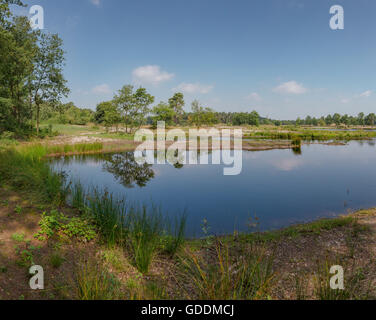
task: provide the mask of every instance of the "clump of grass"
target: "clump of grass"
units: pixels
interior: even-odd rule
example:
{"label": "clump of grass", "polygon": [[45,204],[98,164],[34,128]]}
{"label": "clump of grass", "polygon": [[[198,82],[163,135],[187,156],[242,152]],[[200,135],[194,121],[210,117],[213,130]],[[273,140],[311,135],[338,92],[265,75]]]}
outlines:
{"label": "clump of grass", "polygon": [[78,181],[72,185],[71,192],[72,203],[72,207],[73,207],[79,210],[79,211],[83,211],[85,208],[85,192],[82,184]]}
{"label": "clump of grass", "polygon": [[155,209],[152,213],[147,213],[146,208],[144,207],[140,210],[133,210],[129,217],[130,222],[129,225],[129,236],[132,252],[133,252],[135,265],[140,272],[147,273],[153,258],[160,243],[160,241],[163,231],[163,218],[159,211]]}
{"label": "clump of grass", "polygon": [[72,198],[75,208],[84,207],[86,212],[98,228],[102,239],[110,248],[116,245],[125,246],[129,246],[134,256],[134,263],[138,270],[143,273],[147,273],[151,263],[158,250],[162,249],[171,255],[175,254],[184,242],[185,238],[186,215],[175,219],[175,224],[173,227],[167,218],[162,215],[161,210],[154,207],[150,210],[145,207],[137,207],[129,205],[124,199],[118,200],[114,199],[113,194],[98,189],[94,189],[89,193],[85,193],[80,183],[75,183],[72,188],[73,192]]}
{"label": "clump of grass", "polygon": [[107,249],[103,251],[102,256],[103,260],[118,272],[121,272],[125,270],[127,263],[124,258],[121,250],[112,248],[114,249]]}
{"label": "clump of grass", "polygon": [[235,262],[230,256],[228,246],[222,244],[221,242],[217,241],[215,247],[215,264],[209,264],[197,254],[187,252],[188,258],[182,257],[183,262],[187,268],[188,273],[195,288],[195,292],[198,299],[207,300],[244,300],[265,299],[269,297],[268,294],[273,277],[272,267],[273,257],[267,255],[265,250],[254,248],[245,254]]}
{"label": "clump of grass", "polygon": [[116,201],[111,194],[106,191],[101,191],[95,188],[87,197],[87,203],[88,211],[95,224],[97,225],[101,234],[102,238],[109,246],[113,246],[116,244],[124,244],[128,233],[127,209],[125,201]]}
{"label": "clump of grass", "polygon": [[76,274],[77,296],[79,300],[110,300],[119,298],[120,294],[120,283],[118,279],[117,279],[100,265],[92,259],[85,261],[81,261],[77,267]]}
{"label": "clump of grass", "polygon": [[[316,299],[321,300],[353,300],[368,299],[368,291],[362,290],[361,281],[365,278],[360,269],[353,271],[353,270],[344,275],[344,289],[332,289],[330,286],[330,280],[334,275],[330,273],[331,266],[337,265],[341,266],[343,263],[326,258],[324,261],[317,261],[317,271],[314,278],[314,295]],[[346,272],[346,268],[349,269],[348,266],[344,266],[344,271]]]}
{"label": "clump of grass", "polygon": [[163,238],[164,247],[164,251],[168,253],[170,256],[174,256],[183,245],[185,241],[185,230],[186,228],[187,216],[185,212],[183,215],[179,217],[175,217],[175,222],[173,226],[168,222],[166,223],[168,224],[167,228],[168,232]]}
{"label": "clump of grass", "polygon": [[50,262],[53,268],[57,269],[58,268],[62,265],[65,260],[58,252],[54,252],[50,257]]}

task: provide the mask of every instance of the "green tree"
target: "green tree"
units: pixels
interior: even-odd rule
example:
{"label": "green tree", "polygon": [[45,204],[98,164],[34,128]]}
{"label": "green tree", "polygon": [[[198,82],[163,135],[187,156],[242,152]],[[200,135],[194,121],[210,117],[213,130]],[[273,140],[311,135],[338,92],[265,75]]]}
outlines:
{"label": "green tree", "polygon": [[155,106],[152,111],[154,115],[153,120],[153,125],[156,126],[157,122],[160,121],[165,121],[167,125],[171,125],[174,119],[176,119],[176,114],[174,110],[171,106],[171,104],[167,104],[163,102],[162,102]]}
{"label": "green tree", "polygon": [[194,100],[191,105],[192,111],[191,122],[197,126],[198,127],[200,127],[202,125],[204,109],[198,100]]}
{"label": "green tree", "polygon": [[252,111],[249,116],[249,124],[255,126],[259,126],[260,121],[260,117],[258,113],[256,111]]}
{"label": "green tree", "polygon": [[364,125],[365,123],[365,116],[363,112],[362,112],[358,114],[357,121],[359,125]]}
{"label": "green tree", "polygon": [[336,112],[333,116],[333,118],[332,118],[334,123],[337,125],[340,125],[341,123],[341,115],[337,113]]}
{"label": "green tree", "polygon": [[55,104],[60,100],[62,96],[67,96],[69,90],[66,86],[66,81],[63,76],[62,71],[65,59],[62,47],[62,41],[57,34],[47,34],[41,33],[38,42],[39,45],[34,62],[34,71],[29,83],[31,96],[36,108],[36,120],[37,134],[39,134],[40,114],[41,105],[45,102]]}
{"label": "green tree", "polygon": [[184,95],[181,93],[175,93],[173,97],[169,99],[169,104],[170,108],[174,111],[175,115],[174,116],[174,120],[175,124],[179,124],[180,123],[184,113],[184,110],[183,110],[185,103],[184,99]]}
{"label": "green tree", "polygon": [[328,115],[325,119],[326,125],[330,125],[333,124],[333,119],[331,115]]}
{"label": "green tree", "polygon": [[106,101],[108,102],[103,102],[97,105],[97,113],[99,109],[102,114],[103,114],[102,118],[102,122],[107,129],[116,126],[116,131],[118,131],[118,125],[121,121],[121,117],[119,112],[116,106],[113,102],[114,101]]}
{"label": "green tree", "polygon": [[120,89],[115,97],[113,101],[118,110],[120,110],[124,123],[126,127],[126,133],[129,127],[131,129],[135,127],[139,127],[146,122],[146,116],[150,111],[149,107],[154,101],[154,97],[147,93],[146,88],[139,88],[134,93],[134,87],[131,85],[127,85]]}
{"label": "green tree", "polygon": [[370,114],[366,116],[365,120],[365,124],[369,126],[371,126],[375,125],[376,117],[374,113],[370,113]]}
{"label": "green tree", "polygon": [[16,17],[3,24],[0,28],[0,96],[9,100],[8,106],[12,109],[7,111],[9,116],[8,121],[8,127],[20,126],[24,123],[26,119],[30,118],[31,109],[28,99],[28,92],[27,81],[30,77],[33,71],[33,61],[36,51],[36,33],[31,30],[29,22],[26,17]]}

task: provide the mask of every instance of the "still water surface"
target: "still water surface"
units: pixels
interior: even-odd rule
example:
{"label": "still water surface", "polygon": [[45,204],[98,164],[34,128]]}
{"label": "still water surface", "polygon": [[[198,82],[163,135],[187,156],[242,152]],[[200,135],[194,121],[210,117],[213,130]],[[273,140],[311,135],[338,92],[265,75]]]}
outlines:
{"label": "still water surface", "polygon": [[373,141],[367,142],[351,142],[345,146],[331,146],[319,144],[304,145],[300,155],[288,150],[277,150],[257,152],[243,151],[243,169],[239,176],[223,176],[223,165],[187,165],[178,168],[170,165],[139,166],[134,162],[133,153],[65,157],[53,160],[53,166],[58,170],[64,170],[70,179],[79,180],[86,186],[97,186],[107,189],[118,197],[126,197],[131,203],[155,205],[159,206],[171,216],[186,211],[188,215],[187,236],[202,236],[202,220],[207,219],[212,234],[231,233],[235,230],[244,231],[254,231],[249,225],[258,218],[260,230],[269,230],[283,227],[294,223],[310,221],[322,217],[329,217],[362,208],[376,206],[376,149]]}

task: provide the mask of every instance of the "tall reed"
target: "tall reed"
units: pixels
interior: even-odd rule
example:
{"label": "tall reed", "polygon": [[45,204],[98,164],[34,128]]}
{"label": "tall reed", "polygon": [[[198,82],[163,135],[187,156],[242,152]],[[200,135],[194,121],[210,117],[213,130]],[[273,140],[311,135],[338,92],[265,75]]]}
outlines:
{"label": "tall reed", "polygon": [[139,271],[143,273],[147,273],[153,258],[160,244],[163,231],[163,217],[159,210],[155,208],[150,212],[148,213],[145,206],[141,209],[132,210],[132,211],[129,217],[129,236],[131,247],[134,257],[135,264]]}
{"label": "tall reed", "polygon": [[175,218],[175,224],[171,224],[170,219],[165,216],[159,208],[152,206],[150,209],[145,206],[133,206],[124,199],[116,200],[113,195],[105,190],[95,188],[85,193],[81,182],[74,182],[71,188],[72,193],[71,198],[74,207],[89,214],[92,219],[97,226],[100,232],[102,240],[109,246],[119,245],[128,247],[133,254],[134,263],[138,270],[143,273],[147,273],[155,255],[160,251],[166,251],[169,255],[174,255],[184,243],[185,239],[186,215],[179,216]]}

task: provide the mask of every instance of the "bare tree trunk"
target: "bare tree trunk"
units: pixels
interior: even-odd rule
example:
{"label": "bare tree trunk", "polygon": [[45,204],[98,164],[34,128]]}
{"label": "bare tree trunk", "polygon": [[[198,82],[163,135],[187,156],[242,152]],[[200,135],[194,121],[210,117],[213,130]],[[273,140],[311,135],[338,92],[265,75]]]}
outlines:
{"label": "bare tree trunk", "polygon": [[40,115],[40,108],[39,104],[36,105],[37,109],[36,118],[37,136],[39,136],[39,131],[40,119],[39,121]]}

